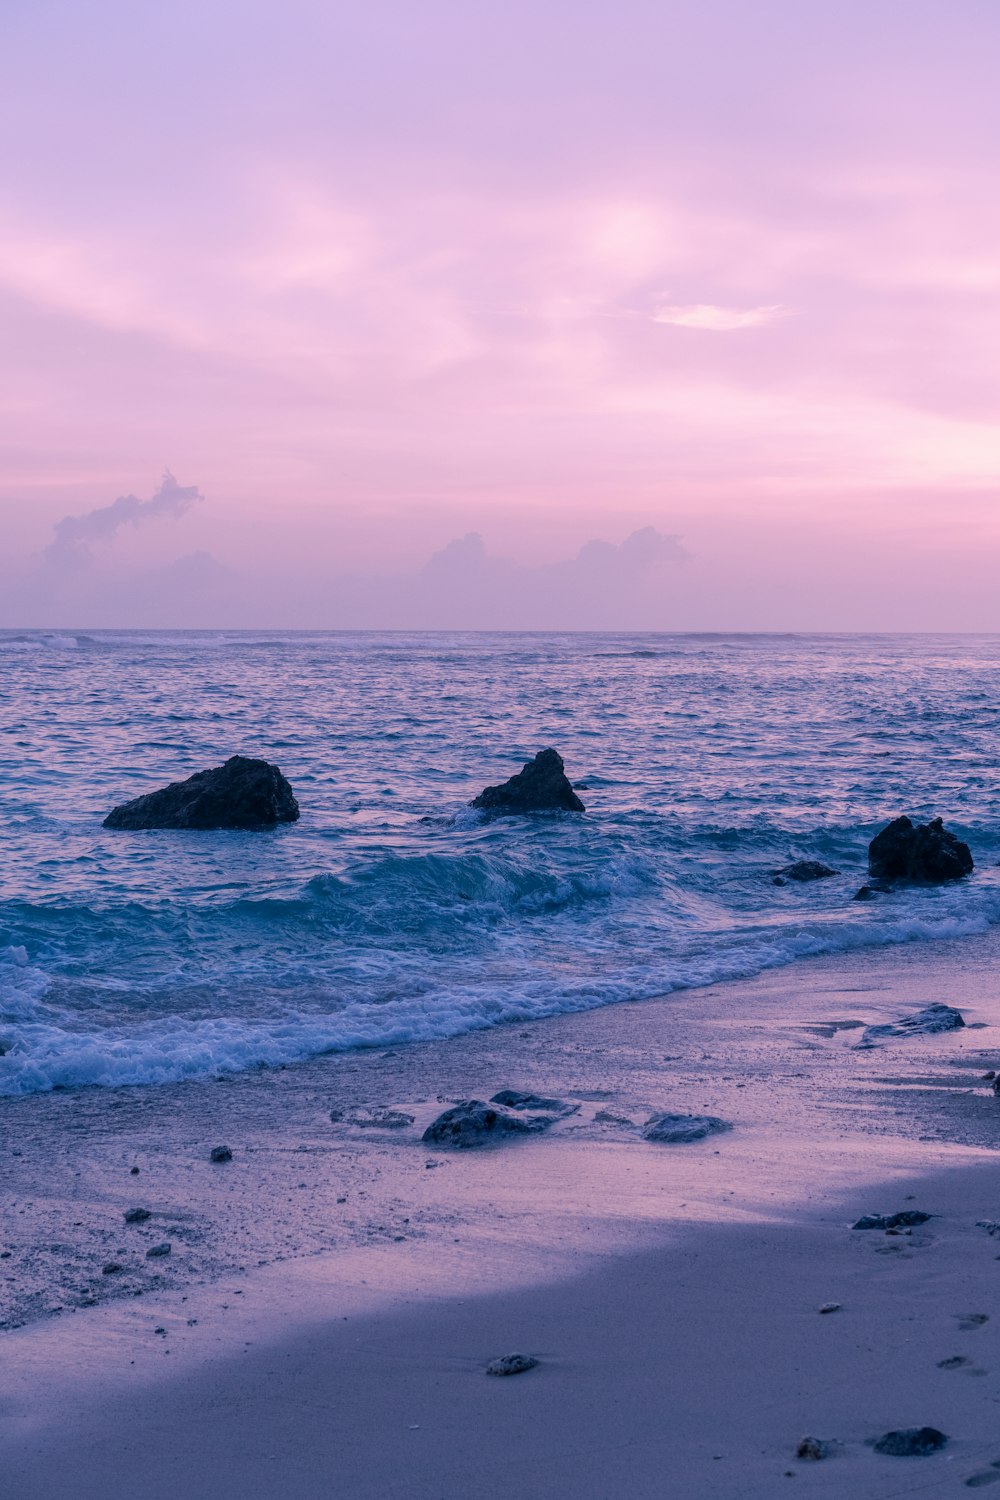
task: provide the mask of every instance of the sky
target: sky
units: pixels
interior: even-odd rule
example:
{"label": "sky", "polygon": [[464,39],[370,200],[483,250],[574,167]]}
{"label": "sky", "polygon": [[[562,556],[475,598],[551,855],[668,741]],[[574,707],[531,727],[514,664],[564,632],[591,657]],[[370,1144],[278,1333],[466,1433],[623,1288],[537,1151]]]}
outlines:
{"label": "sky", "polygon": [[2,0],[0,25],[0,625],[737,629],[1000,629],[1000,104],[997,0],[842,0],[825,6],[794,0],[364,0],[170,0]]}

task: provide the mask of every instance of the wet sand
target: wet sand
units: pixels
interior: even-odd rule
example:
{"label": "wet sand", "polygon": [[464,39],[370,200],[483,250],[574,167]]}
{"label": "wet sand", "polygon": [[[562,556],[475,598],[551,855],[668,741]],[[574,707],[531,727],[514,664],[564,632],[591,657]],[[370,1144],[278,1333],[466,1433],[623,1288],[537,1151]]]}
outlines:
{"label": "wet sand", "polygon": [[[450,1500],[499,1486],[550,1496],[771,1497],[793,1481],[825,1494],[878,1497],[988,1487],[1000,1454],[1000,1243],[975,1223],[1000,1216],[1000,1106],[981,1075],[1000,1061],[1000,943],[985,938],[816,959],[745,982],[387,1053],[355,1054],[226,1081],[0,1102],[5,1172],[16,1202],[3,1224],[6,1332],[0,1339],[0,1470],[15,1497],[217,1496],[416,1496]],[[486,1097],[505,1085],[555,1093],[581,1108],[542,1137],[477,1152],[447,1152],[420,1144],[421,1127],[455,1097]],[[965,1030],[856,1050],[861,1024],[892,1019],[938,999],[961,1007]],[[690,1147],[645,1143],[636,1127],[655,1109],[722,1115],[735,1129]],[[886,1459],[866,1445],[888,1428],[930,1424],[949,1433],[950,1445],[931,1459]],[[849,1229],[860,1213],[920,1206],[935,1218],[899,1237]],[[388,1106],[413,1114],[413,1126],[388,1132],[329,1121],[329,1112]],[[515,1348],[537,1356],[538,1368],[504,1381],[485,1376],[486,1362]],[[807,1433],[837,1445],[829,1458],[812,1464],[793,1456]],[[146,1224],[125,1227],[122,1213],[138,1203],[152,1210]],[[225,1141],[235,1160],[213,1167],[207,1151]],[[144,1250],[169,1239],[171,1256],[149,1263]],[[124,1271],[100,1275],[112,1255]]]}

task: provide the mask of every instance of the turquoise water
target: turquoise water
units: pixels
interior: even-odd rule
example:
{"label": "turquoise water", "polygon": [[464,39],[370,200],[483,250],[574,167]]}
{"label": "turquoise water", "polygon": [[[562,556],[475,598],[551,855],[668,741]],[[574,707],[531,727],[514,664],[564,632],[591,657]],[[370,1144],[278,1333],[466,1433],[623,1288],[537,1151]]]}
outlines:
{"label": "turquoise water", "polygon": [[[147,1083],[290,1061],[331,1050],[454,1035],[477,1027],[646,997],[756,972],[810,953],[979,932],[1000,919],[999,638],[453,634],[91,633],[0,632],[0,1094],[82,1084]],[[300,822],[267,833],[106,832],[100,822],[112,805],[240,752],[272,759],[287,773],[303,810]],[[854,903],[872,833],[895,814],[939,815],[972,846],[978,870],[961,885]],[[466,805],[484,784],[504,779],[548,743],[561,751],[588,813],[485,822]],[[794,857],[822,858],[844,872],[839,879],[776,889],[769,872]]]}

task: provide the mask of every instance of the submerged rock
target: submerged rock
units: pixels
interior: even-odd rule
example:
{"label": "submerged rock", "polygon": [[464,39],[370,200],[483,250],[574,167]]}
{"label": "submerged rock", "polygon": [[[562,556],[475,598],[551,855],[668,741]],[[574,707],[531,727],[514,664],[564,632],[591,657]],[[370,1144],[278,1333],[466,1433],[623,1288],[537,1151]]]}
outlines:
{"label": "submerged rock", "polygon": [[876,1452],[891,1456],[926,1456],[941,1450],[949,1441],[946,1435],[934,1427],[923,1427],[890,1431],[877,1440],[873,1445]]}
{"label": "submerged rock", "polygon": [[487,1375],[503,1377],[525,1372],[537,1367],[539,1362],[536,1357],[515,1353],[494,1359],[486,1368]]}
{"label": "submerged rock", "polygon": [[476,1147],[509,1135],[537,1133],[551,1127],[556,1117],[551,1114],[517,1114],[478,1100],[467,1100],[460,1102],[436,1118],[423,1133],[422,1139],[425,1143],[456,1148]]}
{"label": "submerged rock", "polygon": [[807,882],[833,877],[840,872],[819,861],[809,860],[798,860],[774,872],[775,883],[788,881]]}
{"label": "submerged rock", "polygon": [[554,749],[548,748],[541,751],[516,774],[500,785],[486,787],[471,803],[472,807],[501,815],[513,815],[532,812],[557,810],[583,812],[585,807],[566,776],[562,759]]}
{"label": "submerged rock", "polygon": [[732,1128],[730,1123],[716,1117],[703,1117],[679,1114],[653,1115],[645,1124],[641,1133],[646,1140],[659,1143],[687,1143],[697,1141]]}
{"label": "submerged rock", "polygon": [[852,1226],[852,1230],[893,1230],[905,1227],[913,1227],[926,1222],[933,1216],[923,1211],[915,1210],[903,1210],[891,1215],[872,1214],[863,1216]]}
{"label": "submerged rock", "polygon": [[942,1003],[935,1003],[912,1015],[894,1022],[868,1026],[863,1031],[858,1047],[863,1049],[871,1046],[881,1039],[935,1034],[965,1027],[964,1019],[958,1010]]}
{"label": "submerged rock", "polygon": [[940,817],[922,825],[914,825],[907,816],[894,819],[869,844],[869,872],[875,879],[902,880],[924,883],[940,883],[960,878],[972,872],[974,865],[969,846],[945,829]]}
{"label": "submerged rock", "polygon": [[265,761],[236,755],[219,767],[199,772],[188,778],[132,800],[115,808],[104,820],[104,828],[126,830],[169,829],[256,829],[294,821],[299,817],[299,807],[288,781],[277,767]]}
{"label": "submerged rock", "polygon": [[490,1103],[519,1111],[529,1111],[552,1114],[557,1117],[565,1117],[579,1112],[580,1104],[545,1096],[505,1088],[492,1096]]}

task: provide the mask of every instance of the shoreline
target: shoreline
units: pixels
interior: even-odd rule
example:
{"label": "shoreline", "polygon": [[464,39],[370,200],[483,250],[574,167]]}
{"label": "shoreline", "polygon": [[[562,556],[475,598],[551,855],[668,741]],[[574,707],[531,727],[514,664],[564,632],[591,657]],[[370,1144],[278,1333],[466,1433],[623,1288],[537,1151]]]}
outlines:
{"label": "shoreline", "polygon": [[[550,1494],[616,1495],[588,1443],[596,1414],[578,1404],[586,1390],[612,1411],[658,1412],[648,1384],[663,1379],[681,1401],[704,1344],[718,1356],[714,1396],[709,1365],[699,1366],[706,1409],[684,1419],[698,1441],[620,1430],[621,1442],[639,1455],[624,1488],[635,1497],[662,1495],[667,1470],[682,1497],[768,1495],[789,1468],[826,1493],[892,1496],[987,1459],[974,1430],[956,1425],[947,1391],[992,1391],[990,1379],[928,1367],[927,1410],[885,1418],[884,1426],[936,1424],[956,1439],[943,1454],[912,1467],[870,1455],[853,1406],[839,1414],[830,1392],[897,1382],[891,1361],[822,1376],[829,1319],[815,1313],[846,1276],[868,1332],[852,1322],[855,1360],[881,1318],[894,1349],[910,1316],[942,1343],[971,1297],[998,1298],[975,1348],[987,1349],[1000,1329],[1000,1247],[974,1222],[1000,1216],[1000,1107],[981,1076],[1000,1061],[1000,1009],[995,984],[1000,933],[812,959],[746,980],[401,1049],[339,1055],[267,1073],[152,1088],[78,1091],[0,1101],[0,1125],[21,1156],[5,1155],[15,1200],[0,1273],[19,1328],[2,1334],[0,1461],[22,1500],[52,1492],[61,1442],[74,1432],[73,1497],[124,1495],[130,1469],[117,1445],[145,1433],[144,1486],[151,1495],[236,1496],[245,1410],[281,1454],[253,1493],[325,1496],[338,1472],[346,1495],[467,1496],[473,1481],[440,1465],[475,1462],[454,1425],[436,1426],[425,1408],[430,1395],[481,1428],[481,1485],[491,1441],[512,1474],[511,1442]],[[505,1086],[560,1095],[581,1108],[542,1137],[479,1151],[450,1152],[421,1145],[421,1128],[457,1097],[486,1097]],[[860,1025],[897,1018],[938,1000],[959,1006],[969,1023],[963,1030],[855,1050]],[[900,1208],[895,1195],[935,1193],[943,1217],[905,1239],[873,1241],[848,1229],[854,1215]],[[736,1128],[694,1146],[655,1146],[638,1135],[645,1114],[663,1108],[722,1116]],[[304,1391],[320,1382],[332,1411],[346,1400],[354,1415],[340,1467],[309,1424]],[[411,1112],[414,1126],[388,1132],[330,1122],[329,1111],[381,1107]],[[523,1342],[542,1367],[508,1382],[480,1379],[484,1363]],[[392,1427],[388,1388],[419,1407],[415,1431],[438,1434],[415,1458],[409,1424]],[[845,1445],[829,1465],[794,1462],[794,1445],[809,1431]],[[781,1364],[791,1360],[825,1401],[808,1427]],[[734,1378],[769,1389],[787,1442],[751,1402],[727,1396]],[[228,1454],[230,1478],[181,1476],[185,1455]],[[751,1351],[785,1327],[784,1353],[758,1376]],[[799,1274],[819,1278],[787,1328],[792,1283]],[[737,1407],[763,1425],[756,1450],[732,1426]],[[689,1329],[684,1362],[667,1346],[671,1316]],[[731,1425],[730,1460],[706,1453],[720,1422]],[[100,1278],[100,1258],[126,1251],[124,1279]],[[578,1430],[573,1452],[545,1437],[561,1421]],[[122,1228],[125,1207],[149,1206],[149,1224]],[[79,1310],[27,1321],[35,1313],[76,1296]],[[169,1237],[173,1251],[160,1268],[143,1250]],[[749,1463],[761,1487],[725,1489]],[[647,1315],[663,1337],[640,1359]],[[213,1166],[207,1152],[225,1142],[235,1161]],[[281,1446],[293,1431],[314,1468]],[[865,1276],[887,1301],[867,1306]],[[697,1267],[714,1268],[698,1292],[691,1278]],[[500,1411],[517,1423],[516,1434],[491,1420]],[[610,1463],[618,1439],[596,1445]]]}

